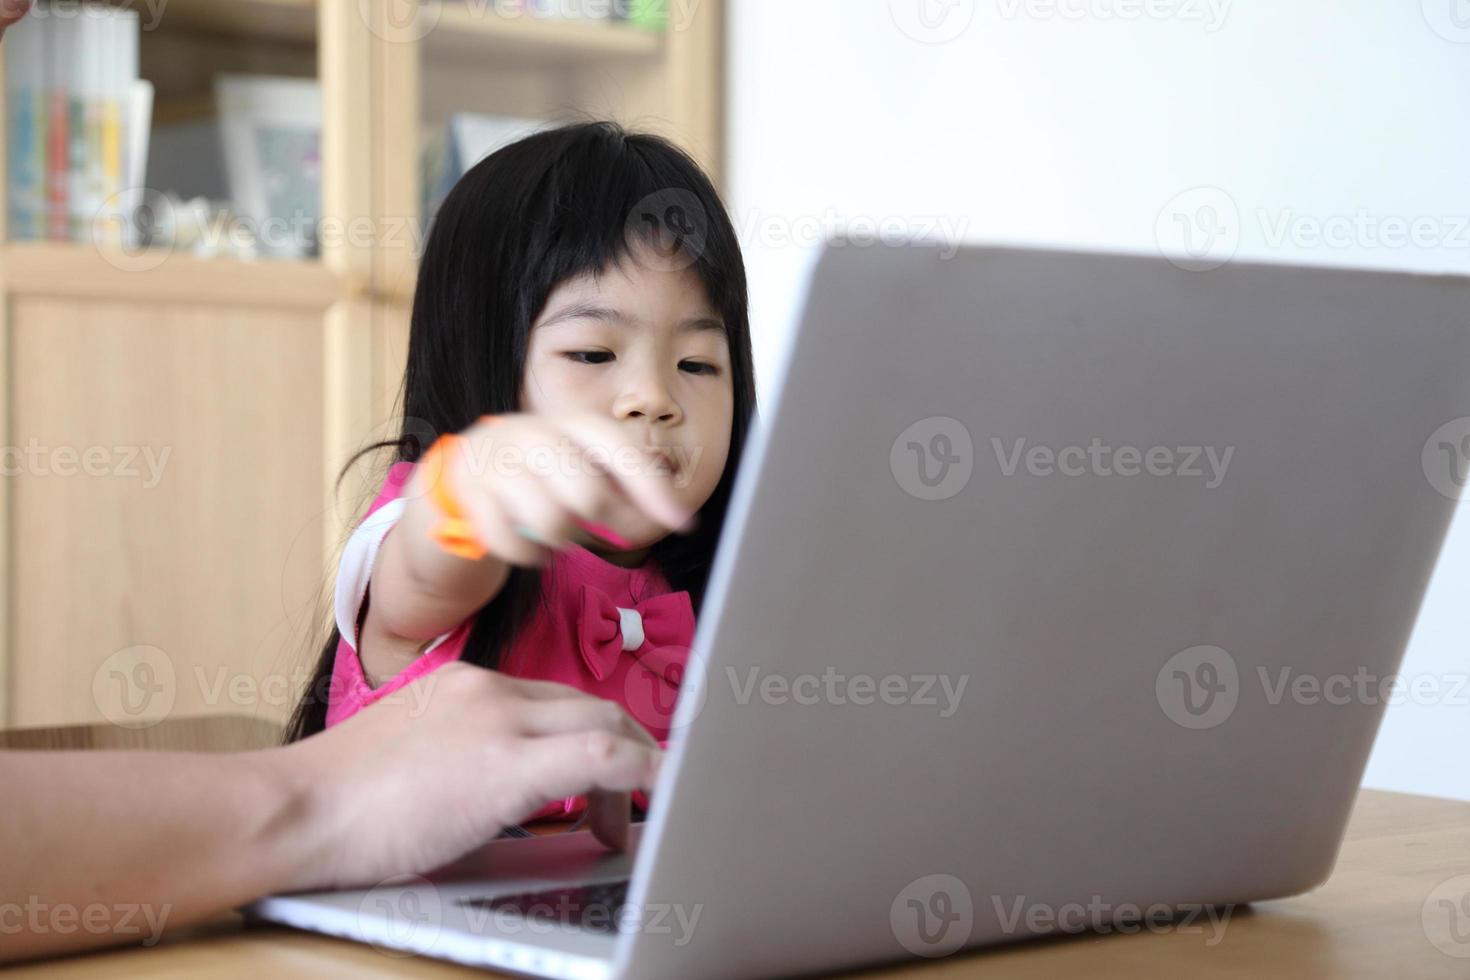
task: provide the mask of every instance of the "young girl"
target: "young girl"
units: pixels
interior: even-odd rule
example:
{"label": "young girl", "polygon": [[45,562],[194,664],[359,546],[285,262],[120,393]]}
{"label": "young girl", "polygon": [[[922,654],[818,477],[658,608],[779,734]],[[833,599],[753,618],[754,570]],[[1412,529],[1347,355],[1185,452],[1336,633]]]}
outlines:
{"label": "young girl", "polygon": [[[623,704],[655,739],[666,740],[672,707],[755,404],[745,273],[735,233],[716,191],[692,159],[663,139],[599,121],[542,132],[505,147],[472,167],[444,199],[425,244],[413,304],[400,436],[395,456],[381,490],[345,547],[337,579],[334,628],[289,730],[292,740],[311,736],[453,659],[523,677],[559,681]],[[579,796],[541,810],[539,817],[576,818],[587,802]]]}

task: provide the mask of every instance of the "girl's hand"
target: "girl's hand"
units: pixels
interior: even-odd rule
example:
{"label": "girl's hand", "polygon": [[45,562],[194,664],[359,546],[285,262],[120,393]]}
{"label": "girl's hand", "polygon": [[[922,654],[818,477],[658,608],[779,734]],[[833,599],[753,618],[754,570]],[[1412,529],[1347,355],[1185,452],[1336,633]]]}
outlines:
{"label": "girl's hand", "polygon": [[598,541],[580,522],[604,525],[624,539],[616,547],[638,548],[658,540],[672,530],[692,529],[693,512],[676,496],[672,473],[664,457],[644,441],[648,438],[595,412],[555,416],[516,413],[477,423],[463,432],[462,450],[445,458],[446,479],[483,548],[509,564],[540,567],[548,563],[553,551]]}

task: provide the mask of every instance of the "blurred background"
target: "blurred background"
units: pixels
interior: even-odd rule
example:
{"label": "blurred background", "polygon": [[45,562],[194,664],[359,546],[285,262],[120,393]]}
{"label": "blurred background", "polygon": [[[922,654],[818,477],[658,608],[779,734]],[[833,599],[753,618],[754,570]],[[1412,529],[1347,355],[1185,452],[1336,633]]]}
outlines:
{"label": "blurred background", "polygon": [[[695,154],[723,191],[746,252],[759,381],[768,382],[798,310],[802,273],[826,233],[843,229],[855,244],[923,237],[942,250],[966,241],[1004,241],[1183,255],[1202,268],[1242,259],[1470,274],[1470,133],[1457,104],[1470,86],[1470,0],[554,0],[135,0],[112,4],[46,1],[5,38],[0,333],[2,479],[0,483],[0,725],[146,724],[164,715],[243,713],[283,720],[301,691],[341,533],[376,489],[361,468],[336,485],[341,466],[356,448],[392,433],[417,250],[438,198],[478,158],[540,125],[600,116],[668,135]],[[1470,611],[1470,527],[1451,531],[1368,769],[1368,786],[1470,798],[1470,661],[1464,636]]]}

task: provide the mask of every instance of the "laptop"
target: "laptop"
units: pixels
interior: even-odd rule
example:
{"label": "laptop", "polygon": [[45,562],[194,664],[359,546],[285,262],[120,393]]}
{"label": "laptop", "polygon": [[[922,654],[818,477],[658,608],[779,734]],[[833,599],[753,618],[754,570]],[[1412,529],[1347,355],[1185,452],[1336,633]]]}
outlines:
{"label": "laptop", "polygon": [[1470,475],[1470,286],[1465,279],[1240,263],[1195,273],[1155,256],[969,246],[948,257],[926,242],[869,247],[836,239],[808,271],[799,328],[791,333],[735,489],[675,717],[676,733],[634,850],[611,855],[585,833],[491,843],[452,867],[351,892],[273,896],[249,907],[256,918],[504,971],[559,978],[727,978],[827,972],[1078,930],[1226,928],[1234,906],[1306,892],[1329,877],[1384,707],[1376,681],[1394,677],[1454,507]]}

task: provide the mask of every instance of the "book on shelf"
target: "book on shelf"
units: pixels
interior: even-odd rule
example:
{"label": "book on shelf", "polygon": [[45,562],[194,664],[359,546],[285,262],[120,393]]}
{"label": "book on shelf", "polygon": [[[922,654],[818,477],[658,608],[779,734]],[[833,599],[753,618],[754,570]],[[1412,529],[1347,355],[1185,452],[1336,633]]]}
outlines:
{"label": "book on shelf", "polygon": [[44,239],[130,245],[136,240],[129,225],[141,196],[152,86],[138,77],[139,13],[135,10],[99,5],[41,3],[5,34],[5,53],[7,106],[8,226],[11,240]]}
{"label": "book on shelf", "polygon": [[442,130],[426,141],[421,154],[421,172],[423,195],[421,206],[427,224],[456,182],[475,164],[493,152],[523,137],[552,126],[548,121],[531,118],[461,112],[450,115]]}
{"label": "book on shelf", "polygon": [[667,29],[669,0],[459,0],[472,11],[490,6],[500,16],[510,18],[526,16],[543,19],[620,21],[651,30]]}

